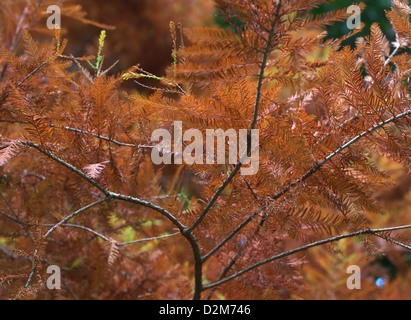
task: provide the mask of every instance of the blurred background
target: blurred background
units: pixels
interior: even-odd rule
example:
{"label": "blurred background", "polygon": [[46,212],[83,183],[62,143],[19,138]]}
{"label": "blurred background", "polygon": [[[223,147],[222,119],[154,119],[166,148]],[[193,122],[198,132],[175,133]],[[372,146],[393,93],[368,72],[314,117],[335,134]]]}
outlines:
{"label": "blurred background", "polygon": [[[199,27],[215,25],[215,12],[213,0],[128,0],[110,1],[88,0],[86,1],[77,1],[88,14],[87,18],[102,23],[115,26],[116,30],[108,30],[105,48],[105,66],[107,67],[119,60],[114,72],[120,72],[138,64],[145,70],[159,76],[165,75],[165,68],[172,63],[171,51],[172,45],[169,22],[173,20],[177,26],[180,22],[183,27]],[[100,29],[91,25],[85,25],[63,16],[62,24],[69,32],[69,43],[67,51],[76,56],[95,55]],[[144,82],[149,85],[149,80]]]}
{"label": "blurred background", "polygon": [[[172,61],[171,55],[172,41],[170,34],[169,22],[174,21],[177,26],[180,22],[183,27],[199,27],[210,26],[229,27],[220,16],[212,0],[130,0],[108,1],[89,0],[85,1],[77,1],[88,14],[88,18],[101,23],[116,26],[116,31],[108,31],[105,50],[111,52],[106,57],[105,65],[109,66],[118,59],[119,63],[114,71],[119,72],[137,64],[147,71],[159,76],[164,75],[165,69]],[[62,24],[70,31],[68,52],[76,56],[89,55],[95,54],[96,46],[100,32],[98,28],[90,25],[86,26],[71,19],[63,17]],[[391,0],[364,0],[365,8],[362,13],[361,20],[365,25],[364,31],[346,40],[345,44],[354,45],[356,37],[368,35],[372,23],[378,22],[380,26],[390,41],[394,41],[394,34],[390,24],[386,18],[384,11],[390,8]],[[311,12],[314,14],[321,14],[325,12],[340,9],[358,3],[358,1],[337,0],[323,5]],[[327,30],[330,38],[342,36],[350,31],[344,22],[340,22],[328,27]]]}

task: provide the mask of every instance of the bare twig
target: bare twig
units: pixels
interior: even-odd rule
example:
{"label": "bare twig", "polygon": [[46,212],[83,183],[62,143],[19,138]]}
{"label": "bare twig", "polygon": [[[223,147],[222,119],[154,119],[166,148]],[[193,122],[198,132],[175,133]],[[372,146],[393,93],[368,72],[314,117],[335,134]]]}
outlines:
{"label": "bare twig", "polygon": [[[155,237],[142,239],[126,242],[115,242],[116,247],[117,246],[124,246],[138,243],[150,241],[159,240],[175,236],[181,234],[180,232],[177,232],[172,234]],[[69,224],[63,223],[65,224],[61,224],[58,226],[64,227],[75,228],[84,230],[89,232],[102,239],[107,242],[113,242],[108,237],[99,232],[87,227],[75,224]],[[40,226],[47,227],[54,227],[57,225],[49,224],[43,224]]]}
{"label": "bare twig", "polygon": [[[68,227],[81,229],[89,232],[95,235],[108,242],[110,242],[110,239],[102,234],[90,228],[84,226],[73,224],[67,224],[66,223],[59,225],[62,227]],[[56,225],[52,224],[43,224],[40,226],[47,227],[53,227]]]}
{"label": "bare twig", "polygon": [[64,224],[68,221],[84,211],[85,211],[101,203],[108,201],[110,198],[111,197],[106,197],[102,199],[101,199],[90,204],[74,212],[66,217],[49,229],[47,233],[45,234],[44,238],[48,238],[51,233],[55,231],[58,227],[63,225]]}
{"label": "bare twig", "polygon": [[388,64],[390,61],[395,55],[399,49],[400,47],[399,43],[395,48],[391,54],[387,59],[384,64],[384,66]]}
{"label": "bare twig", "polygon": [[[27,6],[23,12],[21,16],[14,35],[12,41],[10,49],[11,53],[12,51],[13,53],[21,39],[20,33],[23,25],[23,23],[29,11]],[[8,67],[8,63],[6,62],[3,66],[0,76],[0,81],[3,79],[5,74]]]}
{"label": "bare twig", "polygon": [[20,141],[19,143],[24,146],[32,147],[45,155],[55,161],[72,171],[78,175],[91,184],[103,193],[104,195],[109,196],[109,191],[108,191],[94,180],[87,175],[83,172],[72,165],[56,156],[50,152],[42,149],[41,147],[36,144],[31,142],[24,141]]}
{"label": "bare twig", "polygon": [[[16,85],[15,89],[19,88],[19,87],[36,73],[49,62],[49,59],[45,61],[37,67],[31,72],[22,80]],[[0,104],[2,103],[8,98],[9,94],[8,92],[4,97],[0,97]]]}
{"label": "bare twig", "polygon": [[382,239],[386,240],[387,242],[391,242],[408,250],[411,250],[411,246],[405,244],[401,242],[386,236],[375,233],[376,236],[381,238]]}
{"label": "bare twig", "polygon": [[204,262],[206,261],[212,256],[222,247],[238,233],[261,212],[261,210],[257,210],[257,211],[250,215],[234,230],[222,241],[213,249],[208,253],[202,257],[202,261]]}
{"label": "bare twig", "polygon": [[111,142],[119,146],[134,147],[140,147],[140,146],[133,144],[126,143],[107,137],[94,133],[93,133],[75,128],[70,127],[68,126],[62,127],[58,127],[52,124],[49,124],[50,127],[62,129],[75,132],[84,134],[91,135],[95,137],[106,141]]}
{"label": "bare twig", "polygon": [[[143,148],[153,148],[153,146],[147,145],[139,145],[122,142],[105,136],[79,129],[70,127],[68,126],[57,126],[53,124],[45,124],[53,128],[55,128],[84,134],[89,135],[91,135],[99,139],[114,143],[118,146],[128,147]],[[0,119],[0,122],[11,123],[15,123],[30,124],[29,122],[25,121],[18,120],[4,119]]]}
{"label": "bare twig", "polygon": [[133,241],[120,243],[116,243],[117,246],[123,246],[138,243],[150,241],[157,240],[159,240],[175,236],[181,234],[180,232],[177,232],[172,234],[155,237],[142,239],[137,240]]}
{"label": "bare twig", "polygon": [[30,285],[36,272],[37,266],[37,249],[35,249],[32,260],[32,269],[27,281],[24,287],[25,288],[27,289]]}
{"label": "bare twig", "polygon": [[399,119],[404,118],[411,115],[411,108],[401,113],[396,115],[379,123],[364,131],[360,134],[356,136],[336,150],[330,154],[322,160],[318,162],[309,170],[302,176],[293,182],[286,188],[271,197],[271,199],[275,200],[279,198],[286,193],[291,190],[291,188],[304,181],[320,169],[326,163],[356,142],[367,135],[382,127],[387,124],[391,123]]}

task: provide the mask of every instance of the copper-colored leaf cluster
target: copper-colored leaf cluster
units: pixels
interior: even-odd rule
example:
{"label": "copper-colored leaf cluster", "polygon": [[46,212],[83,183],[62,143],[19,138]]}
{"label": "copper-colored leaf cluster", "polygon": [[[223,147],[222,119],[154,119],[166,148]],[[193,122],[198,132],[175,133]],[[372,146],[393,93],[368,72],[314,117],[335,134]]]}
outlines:
{"label": "copper-colored leaf cluster", "polygon": [[[404,266],[404,252],[410,249],[407,214],[411,207],[411,197],[407,187],[395,204],[383,197],[397,188],[396,182],[410,171],[411,157],[410,59],[408,51],[411,45],[410,7],[405,0],[393,0],[392,10],[386,13],[397,35],[395,43],[389,43],[376,23],[372,26],[370,35],[358,40],[355,48],[341,47],[342,39],[324,40],[323,26],[349,18],[345,10],[316,17],[309,16],[310,10],[326,1],[296,0],[215,0],[231,29],[191,28],[161,20],[167,28],[171,27],[169,57],[173,61],[163,76],[149,73],[137,65],[115,76],[113,66],[103,62],[111,53],[103,31],[95,48],[96,57],[78,57],[66,49],[70,28],[57,32],[46,29],[45,12],[52,1],[5,1],[0,8],[0,106],[0,297],[24,299],[184,299],[188,298],[271,299],[380,297],[409,298],[407,290],[399,297],[394,288],[411,277]],[[182,121],[184,129],[212,129],[259,130],[259,172],[251,176],[240,175],[242,164],[211,165],[207,164],[155,165],[150,156],[155,143],[151,139],[152,132],[159,127],[174,131],[173,121]],[[403,272],[387,280],[386,294],[377,290],[373,281],[382,272],[366,259],[386,253]],[[90,20],[82,9],[71,1],[61,1],[62,14],[86,24],[108,29],[107,38],[117,32],[108,25]],[[345,285],[346,269],[349,264],[359,265],[364,271],[366,282],[361,293],[348,290]],[[60,266],[62,273],[62,290],[50,290],[45,285],[49,265]],[[125,92],[121,85],[126,82],[136,86],[136,90]],[[137,93],[142,86],[152,94]]]}

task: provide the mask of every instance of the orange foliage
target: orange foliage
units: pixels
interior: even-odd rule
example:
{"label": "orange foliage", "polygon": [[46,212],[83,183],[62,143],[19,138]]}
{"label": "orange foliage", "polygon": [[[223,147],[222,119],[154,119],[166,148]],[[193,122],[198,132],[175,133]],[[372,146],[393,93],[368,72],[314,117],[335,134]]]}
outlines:
{"label": "orange foliage", "polygon": [[[320,27],[349,17],[345,10],[319,17],[310,17],[309,10],[325,1],[297,0],[218,0],[214,1],[233,28],[215,29],[204,13],[213,11],[209,1],[140,1],[133,5],[142,10],[135,20],[129,9],[88,0],[84,10],[69,1],[60,1],[63,17],[71,17],[81,28],[64,19],[61,32],[46,29],[46,9],[54,1],[5,1],[0,11],[0,97],[0,298],[26,299],[304,299],[409,298],[409,238],[407,214],[411,207],[408,175],[411,157],[410,60],[407,51],[411,45],[410,9],[406,1],[393,1],[392,11],[386,12],[397,34],[397,43],[389,44],[376,23],[369,37],[359,40],[355,49],[340,46],[342,39],[325,40]],[[259,130],[259,172],[251,176],[240,175],[241,164],[155,166],[149,156],[155,144],[150,138],[155,128],[173,129],[172,121],[182,121],[185,129],[236,129]],[[358,265],[362,271],[362,290],[349,290],[346,285],[348,265]],[[62,290],[47,289],[47,266],[60,266],[62,274]],[[83,42],[67,47],[67,38],[91,37],[91,31],[96,38],[96,47],[79,48]],[[152,92],[148,95],[121,87],[124,83]],[[379,277],[385,281],[384,288],[378,289],[375,282]],[[388,261],[396,270],[390,273],[383,265]],[[182,19],[184,29],[168,21]],[[141,66],[131,66],[138,62],[130,54],[143,58]],[[111,10],[119,10],[122,17],[116,21]],[[114,69],[110,67],[117,58],[122,61]],[[107,29],[98,36],[95,26]],[[394,202],[388,194],[397,194]],[[165,60],[170,67],[162,69]]]}

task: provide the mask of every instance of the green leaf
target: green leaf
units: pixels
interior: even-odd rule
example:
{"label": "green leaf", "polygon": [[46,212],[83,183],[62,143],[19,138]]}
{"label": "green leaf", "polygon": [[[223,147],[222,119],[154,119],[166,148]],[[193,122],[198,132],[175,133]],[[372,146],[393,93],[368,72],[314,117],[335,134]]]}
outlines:
{"label": "green leaf", "polygon": [[4,186],[5,186],[7,178],[7,177],[6,173],[5,175],[3,175],[0,185],[0,193],[1,195]]}

